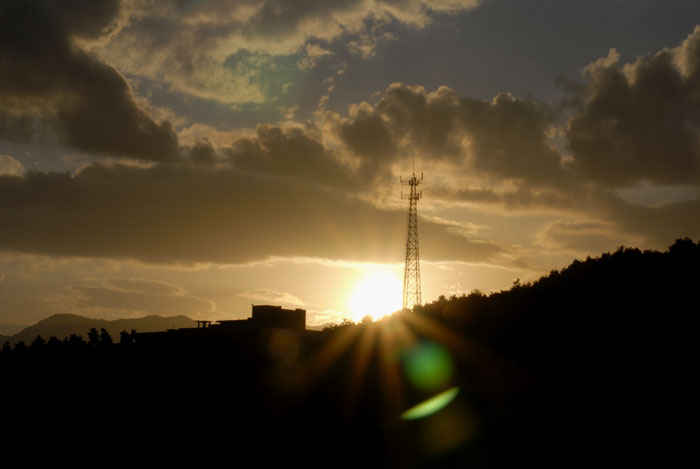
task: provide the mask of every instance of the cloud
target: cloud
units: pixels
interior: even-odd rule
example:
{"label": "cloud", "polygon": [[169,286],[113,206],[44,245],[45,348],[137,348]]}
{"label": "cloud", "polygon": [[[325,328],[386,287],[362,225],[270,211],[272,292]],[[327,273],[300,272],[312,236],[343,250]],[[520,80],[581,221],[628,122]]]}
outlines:
{"label": "cloud", "polygon": [[[127,18],[106,42],[95,42],[92,49],[124,72],[163,81],[178,90],[194,95],[229,103],[261,102],[273,96],[259,83],[280,73],[275,63],[288,60],[302,71],[312,68],[322,56],[331,54],[327,46],[339,41],[366,57],[371,56],[376,42],[386,36],[383,29],[386,24],[397,23],[416,28],[425,28],[436,14],[457,14],[473,8],[478,4],[475,0],[428,1],[424,0],[312,0],[303,2],[288,0],[243,0],[235,2],[215,0],[206,2],[134,2]],[[242,54],[249,60],[239,68],[232,66],[231,59]],[[264,65],[260,60],[273,67],[260,74],[258,66]]]}
{"label": "cloud", "polygon": [[370,58],[375,56],[376,45],[376,38],[373,37],[366,34],[362,34],[358,39],[347,42],[347,47],[349,51],[353,54],[361,57],[365,59]]}
{"label": "cloud", "polygon": [[[98,309],[103,312],[110,311],[123,315],[125,312],[131,315],[144,314],[175,315],[183,314],[194,315],[213,312],[215,308],[214,302],[186,295],[184,291],[178,287],[173,291],[157,286],[162,282],[125,279],[113,279],[108,281],[102,286],[73,286],[70,290],[74,293],[73,302],[77,308],[93,310]],[[115,282],[121,287],[115,287]],[[125,289],[125,285],[131,287]]]}
{"label": "cloud", "polygon": [[316,44],[311,44],[307,43],[305,47],[305,54],[303,58],[298,62],[298,67],[303,70],[310,69],[316,66],[318,62],[322,57],[332,55],[333,52],[320,46]]}
{"label": "cloud", "polygon": [[35,139],[36,127],[41,128],[45,139],[51,139],[54,134],[66,145],[89,153],[113,155],[160,161],[171,160],[177,155],[177,139],[168,122],[157,124],[137,106],[130,88],[120,73],[78,47],[74,41],[78,38],[88,39],[98,37],[109,29],[119,7],[116,1],[93,2],[78,0],[62,4],[60,8],[49,1],[26,2],[19,0],[7,0],[0,9],[0,60],[3,64],[3,72],[0,76],[0,99],[4,103],[0,114],[0,137],[13,141],[29,141]]}
{"label": "cloud", "polygon": [[[431,189],[430,198],[440,204],[469,203],[474,206],[501,207],[509,211],[546,212],[569,216],[582,216],[609,229],[593,231],[583,226],[576,226],[589,236],[588,245],[583,235],[573,240],[571,225],[551,227],[543,234],[551,245],[582,250],[611,245],[615,238],[663,248],[677,237],[700,235],[700,225],[694,223],[697,197],[656,207],[642,207],[626,202],[608,190],[608,185],[645,181],[696,185],[700,133],[693,101],[700,93],[693,88],[700,80],[691,52],[700,50],[695,41],[700,41],[700,26],[680,48],[638,60],[632,65],[617,69],[615,51],[587,68],[592,80],[584,89],[601,100],[598,104],[582,99],[582,108],[577,108],[564,135],[573,153],[568,162],[555,142],[559,135],[560,115],[549,106],[530,98],[516,98],[508,94],[499,94],[490,102],[457,95],[454,90],[443,86],[429,93],[423,87],[391,84],[375,104],[363,103],[352,107],[346,117],[329,111],[323,114],[325,132],[334,135],[339,145],[358,159],[357,166],[367,174],[394,177],[395,166],[414,149],[421,168],[431,168],[431,177],[440,181]],[[617,141],[609,149],[613,153],[581,153],[580,138],[590,138],[589,142],[606,142],[595,132],[604,124],[600,113],[608,103],[615,109],[615,94],[597,95],[612,86],[600,74],[624,81],[626,87],[641,87],[647,67],[660,67],[687,84],[678,89],[687,91],[670,100],[685,117],[677,120],[667,103],[658,102],[670,88],[653,81],[658,88],[641,88],[621,101],[630,107],[624,118],[630,120],[623,128],[631,130],[629,135],[604,134]],[[668,143],[665,152],[653,151],[659,137],[667,138],[685,133],[687,138]],[[651,138],[646,147],[626,148],[621,140],[638,138],[640,143]],[[594,128],[584,131],[584,121]]]}
{"label": "cloud", "polygon": [[616,65],[619,61],[620,56],[619,52],[615,48],[611,48],[608,53],[607,57],[601,57],[592,62],[583,68],[583,75],[591,76],[601,72],[608,68]]}
{"label": "cloud", "polygon": [[249,136],[255,133],[254,129],[241,128],[221,129],[205,124],[199,123],[195,123],[187,127],[181,128],[178,132],[179,139],[182,145],[192,147],[201,144],[209,144],[214,147],[219,148],[230,146],[234,142],[243,137]]}
{"label": "cloud", "polygon": [[339,323],[348,318],[347,314],[337,311],[329,310],[319,311],[307,310],[307,325],[312,326],[318,326],[325,325],[331,323]]}
{"label": "cloud", "polygon": [[556,115],[549,106],[531,99],[519,99],[505,93],[497,95],[491,102],[460,96],[449,87],[443,86],[430,93],[422,87],[394,83],[388,87],[374,107],[366,102],[351,106],[348,118],[329,112],[325,114],[327,126],[337,134],[339,141],[355,154],[366,167],[366,172],[374,174],[385,170],[400,158],[405,158],[414,151],[421,162],[430,161],[443,161],[451,164],[455,170],[465,173],[477,172],[483,177],[528,181],[533,184],[560,184],[569,177],[562,169],[560,154],[552,142],[556,127]]}
{"label": "cloud", "polygon": [[[157,263],[247,263],[277,257],[299,257],[396,262],[402,260],[400,241],[405,234],[405,207],[396,201],[396,172],[415,148],[420,167],[429,170],[433,183],[426,187],[426,204],[489,206],[512,211],[551,212],[567,215],[577,214],[598,222],[614,220],[620,233],[628,235],[649,232],[648,238],[667,244],[663,234],[693,235],[692,228],[681,216],[667,215],[676,205],[652,212],[626,208],[625,201],[581,179],[574,164],[562,164],[562,157],[552,142],[556,135],[556,115],[551,108],[532,99],[500,94],[490,101],[467,98],[444,86],[434,91],[396,83],[389,86],[374,104],[363,102],[350,106],[346,115],[322,110],[308,123],[263,124],[252,130],[218,134],[210,128],[200,128],[188,138],[197,142],[189,150],[191,165],[180,163],[128,167],[122,163],[89,164],[74,175],[29,172],[22,178],[0,178],[0,222],[7,227],[0,235],[0,249],[56,255],[138,259]],[[452,225],[434,218],[421,220],[421,237],[424,260],[495,261],[506,249],[473,233],[455,232]],[[643,220],[668,219],[667,227],[645,229]]]}
{"label": "cloud", "polygon": [[700,184],[700,65],[700,25],[679,47],[664,50],[652,55],[640,57],[622,67],[618,63],[619,54],[612,49],[607,58],[598,60],[584,69],[586,82],[579,92],[578,106],[566,130],[566,136],[574,161],[574,169],[590,180],[607,187],[623,187],[646,181],[658,184]]}
{"label": "cloud", "polygon": [[253,290],[249,290],[239,293],[238,296],[249,299],[267,302],[271,304],[276,304],[289,305],[297,307],[304,306],[304,302],[290,293],[267,289],[257,289]]}
{"label": "cloud", "polygon": [[[94,164],[74,175],[30,172],[22,178],[0,177],[0,250],[41,253],[51,255],[138,259],[158,263],[190,263],[194,262],[243,263],[276,257],[310,257],[397,262],[403,257],[402,242],[405,235],[405,210],[384,210],[317,185],[270,175],[230,169],[208,170],[182,166],[162,166],[144,167]],[[450,232],[449,226],[423,220],[421,224],[422,256],[429,260],[456,260],[484,261],[500,253],[503,249],[491,242]]]}
{"label": "cloud", "polygon": [[621,230],[641,236],[656,246],[666,248],[679,238],[689,237],[696,238],[700,237],[700,218],[696,216],[700,211],[700,199],[685,200],[653,207],[636,205],[610,195],[607,203],[601,206],[601,217],[614,221],[619,226]]}
{"label": "cloud", "polygon": [[127,292],[149,294],[172,296],[183,296],[187,293],[182,287],[164,282],[155,280],[138,279],[130,278],[110,278],[105,281],[106,287]]}
{"label": "cloud", "polygon": [[545,248],[558,251],[563,250],[569,251],[579,255],[586,255],[612,251],[621,245],[639,245],[639,237],[625,236],[613,223],[579,219],[575,220],[567,219],[561,219],[545,226],[537,235],[537,243]]}
{"label": "cloud", "polygon": [[395,158],[397,150],[395,141],[388,123],[384,120],[383,116],[367,103],[363,102],[358,105],[351,105],[348,118],[338,118],[335,131],[347,148],[360,158],[362,162],[368,168],[363,172],[368,173],[377,171],[383,165]]}
{"label": "cloud", "polygon": [[336,187],[347,187],[352,181],[351,168],[343,167],[336,154],[325,147],[319,135],[319,130],[312,125],[306,128],[296,127],[284,127],[267,124],[257,126],[254,136],[239,138],[226,152],[235,168],[288,178],[294,178],[321,185]]}
{"label": "cloud", "polygon": [[194,146],[190,150],[190,158],[192,162],[198,165],[210,166],[216,164],[217,158],[214,148],[208,140],[201,140]]}
{"label": "cloud", "polygon": [[0,139],[12,142],[19,143],[30,141],[34,138],[35,130],[35,123],[32,115],[19,109],[0,109]]}
{"label": "cloud", "polygon": [[22,163],[10,156],[6,155],[0,155],[0,176],[6,175],[11,176],[21,176],[24,172],[24,168]]}

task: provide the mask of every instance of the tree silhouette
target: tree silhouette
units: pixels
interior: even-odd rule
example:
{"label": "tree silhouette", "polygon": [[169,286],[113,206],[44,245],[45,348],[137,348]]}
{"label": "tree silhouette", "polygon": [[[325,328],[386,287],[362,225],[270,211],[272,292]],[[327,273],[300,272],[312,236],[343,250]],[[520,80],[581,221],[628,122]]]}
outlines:
{"label": "tree silhouette", "polygon": [[69,344],[75,349],[78,349],[82,347],[85,343],[81,335],[71,334],[68,339],[67,338]]}
{"label": "tree silhouette", "polygon": [[99,333],[96,328],[95,329],[94,327],[89,330],[88,335],[88,344],[92,346],[96,346],[99,342],[100,337]]}
{"label": "tree silhouette", "polygon": [[105,328],[101,328],[99,336],[99,344],[105,346],[112,345],[113,341],[107,330]]}
{"label": "tree silhouette", "polygon": [[39,352],[43,350],[45,346],[46,343],[44,339],[39,335],[38,334],[32,343],[31,342],[30,349],[34,352]]}
{"label": "tree silhouette", "polygon": [[55,336],[51,336],[48,341],[47,343],[47,347],[51,350],[58,350],[62,345],[61,341]]}
{"label": "tree silhouette", "polygon": [[132,329],[130,333],[126,332],[126,330],[122,330],[120,333],[120,344],[125,345],[132,344],[135,340],[136,329]]}
{"label": "tree silhouette", "polygon": [[337,331],[344,328],[354,326],[356,325],[356,323],[346,318],[340,323],[330,325],[323,328],[323,331],[327,331],[331,332],[333,331]]}

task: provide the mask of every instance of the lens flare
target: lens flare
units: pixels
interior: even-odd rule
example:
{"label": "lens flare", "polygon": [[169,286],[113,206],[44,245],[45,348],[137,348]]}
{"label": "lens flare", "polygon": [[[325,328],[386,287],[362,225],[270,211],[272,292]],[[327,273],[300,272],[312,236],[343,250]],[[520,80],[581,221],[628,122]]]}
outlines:
{"label": "lens flare", "polygon": [[453,364],[452,359],[448,351],[438,343],[426,340],[424,340],[415,344],[403,352],[402,357],[406,375],[410,383],[417,388],[428,391],[434,391],[445,388],[452,377],[453,371]]}
{"label": "lens flare", "polygon": [[417,405],[412,407],[401,414],[401,418],[405,420],[414,420],[424,418],[433,414],[443,409],[453,401],[459,392],[459,387],[453,387]]}

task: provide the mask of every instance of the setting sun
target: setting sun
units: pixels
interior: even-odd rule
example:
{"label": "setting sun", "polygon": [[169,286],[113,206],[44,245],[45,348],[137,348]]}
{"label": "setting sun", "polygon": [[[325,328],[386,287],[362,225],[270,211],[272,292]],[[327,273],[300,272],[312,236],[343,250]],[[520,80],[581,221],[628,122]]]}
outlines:
{"label": "setting sun", "polygon": [[364,316],[369,315],[374,319],[382,317],[401,309],[402,297],[402,284],[398,276],[395,272],[388,270],[375,270],[362,277],[355,286],[347,301],[347,309],[351,319],[356,321],[361,320]]}

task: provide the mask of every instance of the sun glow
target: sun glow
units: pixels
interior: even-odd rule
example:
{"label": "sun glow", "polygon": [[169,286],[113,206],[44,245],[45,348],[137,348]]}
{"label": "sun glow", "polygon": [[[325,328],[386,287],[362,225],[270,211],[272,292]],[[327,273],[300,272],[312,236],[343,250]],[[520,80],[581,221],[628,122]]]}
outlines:
{"label": "sun glow", "polygon": [[359,280],[347,301],[347,309],[352,320],[357,321],[368,315],[375,319],[388,315],[401,309],[403,288],[401,281],[395,272],[385,269],[378,269],[370,272]]}

